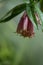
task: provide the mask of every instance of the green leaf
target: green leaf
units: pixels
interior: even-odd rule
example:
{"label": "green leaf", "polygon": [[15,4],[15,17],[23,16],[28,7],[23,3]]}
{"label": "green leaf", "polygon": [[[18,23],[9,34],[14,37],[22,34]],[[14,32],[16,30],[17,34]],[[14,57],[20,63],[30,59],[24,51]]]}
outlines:
{"label": "green leaf", "polygon": [[18,5],[12,9],[7,13],[5,13],[7,14],[0,19],[0,23],[4,22],[2,23],[9,21],[10,20],[19,14],[26,9],[26,4],[28,3],[23,3],[19,5]]}
{"label": "green leaf", "polygon": [[43,13],[43,0],[40,0],[40,8]]}
{"label": "green leaf", "polygon": [[35,24],[36,24],[38,30],[38,25],[35,15],[35,11],[36,13],[35,8],[35,6],[36,2],[35,4],[32,0],[30,3],[31,3],[30,9],[31,9],[32,16]]}
{"label": "green leaf", "polygon": [[36,24],[38,30],[38,24],[34,13],[31,11],[33,18],[35,24]]}

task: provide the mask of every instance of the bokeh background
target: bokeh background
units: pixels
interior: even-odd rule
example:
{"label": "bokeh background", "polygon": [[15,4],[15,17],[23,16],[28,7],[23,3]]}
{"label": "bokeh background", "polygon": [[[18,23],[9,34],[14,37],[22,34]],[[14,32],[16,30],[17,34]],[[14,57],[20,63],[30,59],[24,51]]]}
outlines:
{"label": "bokeh background", "polygon": [[[43,33],[40,28],[38,31],[35,27],[35,36],[32,38],[25,38],[21,36],[16,33],[13,32],[15,32],[19,21],[21,16],[22,16],[22,13],[20,14],[11,20],[5,23],[0,23],[0,65],[43,65]],[[11,9],[17,5],[21,3],[27,1],[25,0],[26,1],[22,0],[0,0],[0,18]]]}

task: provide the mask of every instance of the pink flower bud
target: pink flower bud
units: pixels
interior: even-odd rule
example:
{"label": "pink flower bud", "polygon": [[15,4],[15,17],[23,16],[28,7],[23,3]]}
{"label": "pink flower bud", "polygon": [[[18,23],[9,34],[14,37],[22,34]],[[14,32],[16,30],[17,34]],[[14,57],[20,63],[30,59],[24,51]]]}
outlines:
{"label": "pink flower bud", "polygon": [[28,16],[26,12],[24,12],[23,16],[22,16],[18,25],[17,30],[16,32],[20,34],[25,37],[32,37],[34,34],[34,28],[33,24]]}

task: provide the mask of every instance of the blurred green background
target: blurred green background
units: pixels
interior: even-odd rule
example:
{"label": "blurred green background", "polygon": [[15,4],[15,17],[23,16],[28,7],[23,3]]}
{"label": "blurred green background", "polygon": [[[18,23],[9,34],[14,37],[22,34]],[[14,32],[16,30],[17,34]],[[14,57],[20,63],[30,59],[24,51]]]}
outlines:
{"label": "blurred green background", "polygon": [[[8,22],[4,23],[0,23],[0,65],[43,65],[43,33],[40,28],[40,30],[35,29],[35,36],[32,38],[25,38],[15,33],[13,32],[15,32],[19,21],[21,16],[22,16],[22,12],[21,14],[17,16]],[[16,5],[21,3],[26,1],[22,0],[16,0],[18,1],[14,0],[0,0],[0,18],[11,9],[16,6]]]}

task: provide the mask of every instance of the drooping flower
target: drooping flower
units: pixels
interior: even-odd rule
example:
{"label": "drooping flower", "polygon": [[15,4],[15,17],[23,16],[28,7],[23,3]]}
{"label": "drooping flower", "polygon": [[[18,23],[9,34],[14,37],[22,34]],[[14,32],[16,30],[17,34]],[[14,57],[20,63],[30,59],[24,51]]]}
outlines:
{"label": "drooping flower", "polygon": [[32,37],[34,34],[34,28],[33,24],[27,14],[26,12],[26,10],[21,18],[17,28],[17,31],[15,31],[25,37]]}

